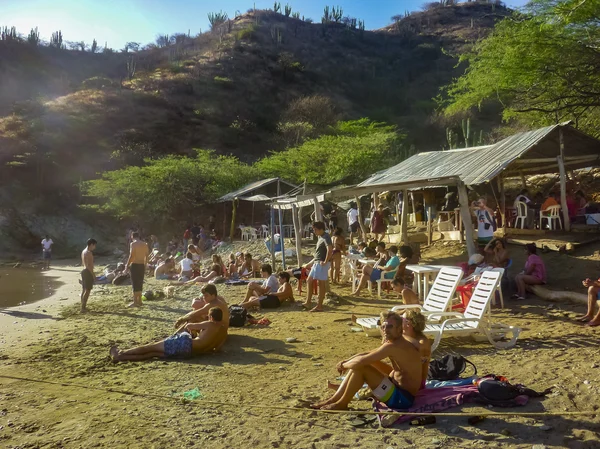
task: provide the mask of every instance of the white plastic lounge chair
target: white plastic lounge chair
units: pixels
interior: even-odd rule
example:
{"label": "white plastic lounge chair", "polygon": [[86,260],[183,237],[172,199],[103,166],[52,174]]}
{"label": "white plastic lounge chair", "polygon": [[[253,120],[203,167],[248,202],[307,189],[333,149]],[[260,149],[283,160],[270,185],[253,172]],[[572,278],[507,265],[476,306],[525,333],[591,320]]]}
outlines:
{"label": "white plastic lounge chair", "polygon": [[[407,309],[418,308],[428,319],[431,314],[445,312],[451,305],[457,287],[463,275],[463,271],[459,268],[451,267],[443,267],[439,272],[423,304],[424,305],[416,304],[402,305],[393,307],[392,310],[401,313]],[[378,317],[371,317],[367,318],[360,318],[356,321],[365,331],[368,335],[377,336],[379,335]]]}
{"label": "white plastic lounge chair", "polygon": [[[433,352],[439,345],[442,336],[468,336],[478,333],[484,334],[496,349],[513,347],[522,329],[497,323],[492,325],[484,317],[499,284],[502,272],[497,271],[486,271],[482,274],[464,313],[450,312],[431,313],[430,318],[449,318],[440,323],[427,323],[423,334],[436,338],[431,348]],[[512,333],[512,338],[508,341],[501,341],[508,333]]]}

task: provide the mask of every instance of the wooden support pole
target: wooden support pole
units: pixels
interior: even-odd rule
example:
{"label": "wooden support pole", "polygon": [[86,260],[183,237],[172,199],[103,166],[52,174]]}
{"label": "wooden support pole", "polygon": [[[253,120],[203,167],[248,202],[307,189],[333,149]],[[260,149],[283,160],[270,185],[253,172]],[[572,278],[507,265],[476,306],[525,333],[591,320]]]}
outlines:
{"label": "wooden support pole", "polygon": [[498,187],[500,198],[500,210],[502,222],[503,234],[504,236],[506,233],[507,224],[506,221],[506,199],[504,187],[504,179],[501,175],[497,179]]}
{"label": "wooden support pole", "polygon": [[292,217],[295,235],[295,242],[297,255],[298,267],[302,267],[303,263],[302,257],[301,246],[302,239],[301,230],[299,223],[299,218],[298,209],[296,204],[292,204]]}
{"label": "wooden support pole", "polygon": [[230,241],[233,242],[235,229],[235,224],[237,208],[238,200],[237,198],[234,198],[232,202],[232,216],[230,228]]}
{"label": "wooden support pole", "polygon": [[566,192],[566,173],[564,163],[564,137],[562,127],[559,130],[559,136],[560,154],[557,158],[559,168],[560,180],[561,202],[561,207],[563,215],[563,225],[566,232],[570,231],[570,222],[569,213],[567,205]]}
{"label": "wooden support pole", "polygon": [[275,216],[273,205],[271,205],[270,216],[270,241],[271,239],[270,249],[272,264],[272,268],[275,269],[276,260],[275,257],[275,221],[274,214]]}
{"label": "wooden support pole", "polygon": [[525,189],[526,187],[526,179],[524,173],[522,171],[520,172],[521,182],[522,186],[521,184],[522,189]]}
{"label": "wooden support pole", "polygon": [[[285,234],[283,226],[283,215],[282,210],[280,207],[278,210],[279,225],[280,233],[280,238],[282,258],[282,268],[285,272],[286,269],[285,254],[285,244],[284,242]],[[277,186],[277,196],[280,197],[281,195],[280,181],[278,177]],[[273,270],[275,271],[275,265],[272,266]]]}
{"label": "wooden support pole", "polygon": [[364,218],[362,213],[362,209],[360,199],[357,195],[355,198],[356,205],[357,203],[358,219],[359,224],[362,234],[362,238],[366,243],[367,237],[367,231],[364,224]]}
{"label": "wooden support pole", "polygon": [[412,215],[414,224],[416,224],[417,220],[416,219],[416,212],[414,196],[413,192],[410,192],[410,199]]}
{"label": "wooden support pole", "polygon": [[460,210],[462,221],[465,232],[465,238],[469,257],[478,252],[474,240],[474,230],[472,222],[467,190],[465,185],[461,180],[457,183],[459,198]]}
{"label": "wooden support pole", "polygon": [[427,208],[427,239],[428,245],[431,245],[432,243],[433,224],[432,219],[432,207],[429,205]]}
{"label": "wooden support pole", "polygon": [[407,229],[408,225],[407,221],[408,215],[408,190],[402,190],[402,206],[400,219],[401,225],[401,242],[405,244],[409,242]]}
{"label": "wooden support pole", "polygon": [[323,219],[323,217],[321,211],[320,204],[318,201],[317,197],[315,195],[314,200],[314,204],[315,220],[318,221],[322,221]]}

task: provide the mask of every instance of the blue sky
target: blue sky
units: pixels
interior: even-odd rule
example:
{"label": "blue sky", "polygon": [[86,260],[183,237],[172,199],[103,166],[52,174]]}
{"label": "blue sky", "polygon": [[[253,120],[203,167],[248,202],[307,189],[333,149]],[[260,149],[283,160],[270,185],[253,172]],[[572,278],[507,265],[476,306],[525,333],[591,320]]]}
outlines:
{"label": "blue sky", "polygon": [[[171,34],[191,30],[192,35],[208,29],[207,13],[222,10],[233,16],[237,10],[245,12],[255,4],[258,9],[273,8],[273,1],[257,0],[225,0],[217,1],[195,0],[0,0],[0,26],[16,26],[18,32],[26,35],[32,27],[37,26],[42,39],[48,40],[52,32],[61,29],[65,41],[83,41],[90,44],[95,37],[101,47],[106,41],[110,47],[120,50],[128,40],[144,44],[154,41],[157,34]],[[338,0],[334,1],[320,0],[291,0],[281,2],[283,7],[287,2],[302,15],[319,21],[325,5],[341,5],[345,14],[365,20],[366,29],[377,29],[389,24],[391,16],[409,11],[418,10],[426,0]],[[522,7],[527,0],[505,0],[509,7]]]}

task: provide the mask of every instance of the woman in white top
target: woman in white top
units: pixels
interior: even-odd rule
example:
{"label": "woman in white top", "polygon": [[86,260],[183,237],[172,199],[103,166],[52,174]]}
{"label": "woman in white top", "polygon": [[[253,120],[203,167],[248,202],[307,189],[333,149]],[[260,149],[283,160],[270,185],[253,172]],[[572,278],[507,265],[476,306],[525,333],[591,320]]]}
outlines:
{"label": "woman in white top", "polygon": [[187,281],[192,278],[193,270],[193,263],[194,263],[192,258],[193,256],[191,252],[188,252],[185,258],[181,260],[180,264],[180,268],[181,266],[179,281]]}

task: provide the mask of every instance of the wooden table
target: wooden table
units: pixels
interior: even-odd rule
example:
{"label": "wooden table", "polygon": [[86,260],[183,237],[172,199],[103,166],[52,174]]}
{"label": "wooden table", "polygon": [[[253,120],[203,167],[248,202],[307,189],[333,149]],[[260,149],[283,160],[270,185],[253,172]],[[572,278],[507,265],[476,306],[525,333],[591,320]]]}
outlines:
{"label": "wooden table", "polygon": [[438,265],[424,265],[410,264],[406,266],[406,269],[412,271],[415,275],[413,284],[413,288],[417,294],[420,299],[424,299],[427,297],[429,286],[430,281],[433,279],[433,275],[438,273],[444,266]]}

